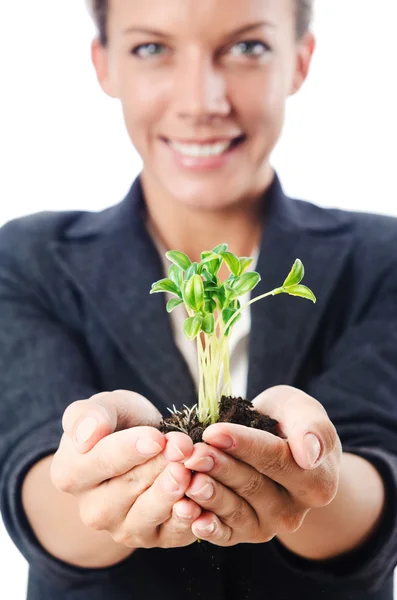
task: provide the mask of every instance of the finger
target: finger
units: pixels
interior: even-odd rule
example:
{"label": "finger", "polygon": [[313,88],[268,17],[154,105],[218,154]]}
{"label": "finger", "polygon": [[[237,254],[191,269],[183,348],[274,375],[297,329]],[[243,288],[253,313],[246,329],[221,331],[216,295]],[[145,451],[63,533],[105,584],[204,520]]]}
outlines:
{"label": "finger", "polygon": [[164,449],[166,440],[158,429],[147,426],[138,426],[125,430],[116,432],[98,441],[91,451],[85,454],[80,454],[68,436],[63,436],[59,447],[53,458],[51,470],[51,476],[54,484],[59,490],[67,493],[76,494],[93,488],[108,479],[122,475],[137,466],[146,462],[151,458],[161,453]]}
{"label": "finger", "polygon": [[[247,501],[256,510],[255,501],[263,505],[263,497],[269,498],[274,491],[278,492],[279,487],[275,486],[274,481],[265,476],[252,466],[233,457],[215,448],[203,443],[199,443],[195,445],[193,453],[189,460],[185,461],[185,467],[191,469],[197,473],[206,473],[213,479],[232,490]],[[282,497],[277,499],[281,501]]]}
{"label": "finger", "polygon": [[[264,521],[267,509],[273,505],[281,506],[286,500],[286,490],[248,464],[237,459],[213,447],[203,444],[196,444],[191,458],[185,462],[185,466],[197,472],[205,472],[213,479],[231,490],[246,501],[257,515],[260,521]],[[192,483],[186,492],[188,496]],[[212,506],[211,508],[215,513],[219,514]],[[209,508],[206,504],[203,508]]]}
{"label": "finger", "polygon": [[227,452],[205,443],[196,444],[192,455],[185,463],[186,467],[197,472],[205,472],[224,485],[232,489],[246,500],[260,515],[264,496],[269,502],[272,497],[276,505],[283,502],[287,493],[298,507],[313,508],[324,506],[334,498],[338,484],[338,461],[333,455],[316,469],[305,471],[298,466],[292,456],[287,442],[267,432],[247,428],[237,425],[233,425],[237,430],[250,433],[248,441],[245,445],[239,442],[233,457]]}
{"label": "finger", "polygon": [[183,498],[191,479],[191,474],[189,470],[177,463],[168,463],[165,469],[156,479],[151,487],[144,493],[140,495],[128,513],[123,526],[123,530],[128,534],[137,546],[135,547],[148,548],[157,546],[159,542],[160,532],[159,526],[168,521],[172,514],[173,507],[175,503]]}
{"label": "finger", "polygon": [[183,462],[190,457],[193,451],[193,442],[189,436],[181,432],[170,432],[165,435],[166,441],[166,445],[163,453],[164,457],[167,461],[174,462]]}
{"label": "finger", "polygon": [[125,520],[128,513],[138,497],[148,489],[163,470],[167,464],[163,456],[159,454],[144,464],[140,465],[121,475],[105,481],[99,485],[79,495],[79,502],[80,518],[85,525],[96,530],[106,530],[112,533],[118,529]]}
{"label": "finger", "polygon": [[267,389],[253,400],[254,408],[264,414],[268,414],[279,421],[279,432],[288,439],[292,454],[297,464],[304,469],[313,469],[323,462],[340,444],[336,429],[329,419],[325,409],[317,400],[299,389],[290,386],[280,385]]}
{"label": "finger", "polygon": [[69,405],[63,414],[62,425],[65,433],[74,440],[78,449],[82,453],[86,453],[101,439],[113,432],[131,427],[142,425],[149,425],[158,427],[161,421],[161,415],[154,405],[144,397],[134,392],[125,390],[116,390],[111,392],[104,392],[97,394],[86,400],[78,400]]}
{"label": "finger", "polygon": [[[232,545],[239,543],[246,542],[255,538],[258,530],[258,520],[255,512],[252,507],[240,496],[230,489],[207,475],[201,474],[195,474],[185,494],[194,500],[206,511],[214,513],[225,527],[221,532],[216,532],[223,542],[222,545]],[[196,533],[200,526],[201,521],[199,518],[199,523],[195,522],[192,530]],[[206,522],[206,516],[202,519]]]}
{"label": "finger", "polygon": [[186,523],[187,521],[191,524],[194,520],[198,518],[202,512],[201,508],[196,502],[189,498],[185,497],[176,502],[173,507],[173,516],[178,519]]}
{"label": "finger", "polygon": [[[228,544],[246,541],[258,543],[266,542],[272,539],[275,531],[282,533],[292,533],[300,527],[307,512],[307,506],[296,500],[284,487],[276,485],[272,480],[261,474],[254,468],[220,451],[205,444],[196,444],[194,452],[194,456],[185,463],[194,468],[200,465],[200,459],[209,453],[215,464],[208,475],[196,474],[185,494],[192,497],[207,511],[211,511],[220,518],[221,523],[231,528],[233,536],[228,540]],[[215,495],[208,500],[202,500],[192,492],[199,478],[210,477],[210,481],[215,480]],[[220,483],[226,489],[234,493],[228,509],[228,498],[217,498],[217,487]],[[235,495],[242,498],[251,509],[251,514],[255,517],[254,522],[246,517],[243,506],[235,504]],[[224,529],[218,533],[224,535],[228,534],[228,529]],[[315,495],[311,495],[309,500],[316,506],[314,501]],[[312,474],[302,471],[303,475],[309,478]],[[204,485],[206,480],[201,480]]]}
{"label": "finger", "polygon": [[222,522],[217,515],[209,511],[203,511],[199,518],[192,524],[192,531],[195,536],[200,539],[203,539],[213,544],[225,547],[234,545],[239,542],[232,542],[233,534],[231,528]]}
{"label": "finger", "polygon": [[196,504],[192,499],[184,498],[174,504],[171,517],[160,526],[157,543],[160,548],[181,547],[186,546],[194,542],[197,539],[192,530],[192,523],[201,515],[202,511],[201,507]]}

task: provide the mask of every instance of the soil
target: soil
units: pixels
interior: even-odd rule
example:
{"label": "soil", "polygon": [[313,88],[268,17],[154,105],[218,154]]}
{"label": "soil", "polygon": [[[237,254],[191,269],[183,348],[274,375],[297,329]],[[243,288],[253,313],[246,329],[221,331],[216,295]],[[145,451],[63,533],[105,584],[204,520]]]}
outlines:
{"label": "soil", "polygon": [[[219,409],[219,422],[230,422],[266,431],[278,436],[279,435],[277,429],[278,421],[267,415],[264,415],[255,410],[251,401],[240,397],[230,397],[222,396]],[[209,424],[205,426],[199,421],[195,410],[190,410],[186,407],[181,411],[173,414],[163,420],[159,429],[163,433],[182,430],[187,433],[194,443],[203,441],[202,436],[204,431]]]}

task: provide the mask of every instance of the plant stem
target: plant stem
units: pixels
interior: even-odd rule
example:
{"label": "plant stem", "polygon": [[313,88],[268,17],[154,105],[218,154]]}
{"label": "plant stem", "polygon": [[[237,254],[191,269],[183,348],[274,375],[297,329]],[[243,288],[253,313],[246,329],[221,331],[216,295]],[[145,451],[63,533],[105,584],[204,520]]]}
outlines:
{"label": "plant stem", "polygon": [[276,295],[281,293],[284,291],[283,288],[276,288],[276,289],[254,298],[237,310],[228,321],[225,326],[225,330],[230,326],[240,313],[250,305],[257,301],[262,299],[271,295]]}

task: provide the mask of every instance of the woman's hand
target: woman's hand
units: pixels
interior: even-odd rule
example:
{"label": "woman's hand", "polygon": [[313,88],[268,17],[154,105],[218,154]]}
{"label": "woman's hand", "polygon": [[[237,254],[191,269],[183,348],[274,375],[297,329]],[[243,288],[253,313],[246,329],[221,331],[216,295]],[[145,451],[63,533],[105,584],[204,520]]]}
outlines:
{"label": "woman's hand", "polygon": [[[181,501],[191,518],[180,519],[172,508],[183,497],[191,479],[191,472],[178,462],[186,460],[191,454],[193,447],[191,440],[185,434],[177,432],[164,435],[156,428],[161,420],[161,415],[147,399],[133,392],[119,390],[97,394],[87,400],[76,401],[66,409],[63,419],[64,433],[51,465],[51,479],[57,489],[72,495],[78,500],[81,522],[94,529],[108,531],[116,542],[131,548],[172,547],[186,546],[196,540],[190,525],[201,514],[201,509],[192,501],[185,499]],[[175,461],[171,463],[163,456],[163,450],[168,459]]]}
{"label": "woman's hand", "polygon": [[278,534],[295,532],[301,525],[310,508],[323,507],[332,501],[337,492],[341,454],[341,444],[335,429],[321,404],[311,397],[297,389],[287,386],[276,386],[260,394],[254,401],[255,408],[263,414],[268,414],[279,421],[279,433],[288,439],[282,439],[269,433],[235,424],[221,423],[207,427],[203,437],[206,443],[196,444],[191,458],[185,462],[185,466],[196,471],[186,492],[187,496],[199,504],[205,511],[193,522],[192,530],[196,536],[221,546],[229,546],[240,543],[259,543],[268,541]]}

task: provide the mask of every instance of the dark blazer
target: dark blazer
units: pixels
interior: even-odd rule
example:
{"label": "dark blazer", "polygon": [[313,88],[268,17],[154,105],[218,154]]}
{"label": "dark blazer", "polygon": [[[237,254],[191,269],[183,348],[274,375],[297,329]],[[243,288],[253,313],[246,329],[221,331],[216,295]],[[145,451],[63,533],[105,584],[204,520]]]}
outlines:
{"label": "dark blazer", "polygon": [[184,548],[137,550],[130,558],[110,569],[79,569],[51,557],[37,542],[21,508],[21,484],[29,466],[57,449],[62,432],[61,421],[64,410],[72,402],[105,390],[130,389],[147,396],[165,415],[167,406],[196,403],[195,390],[186,362],[175,345],[163,295],[149,295],[151,283],[163,277],[161,260],[142,220],[145,205],[138,177],[123,202],[100,212],[44,212],[11,221],[0,229],[0,484],[1,513],[10,536],[30,564],[28,600],[97,599],[130,600],[205,598],[209,600],[229,599],[316,600],[392,600],[392,574],[397,561],[397,224],[396,218],[321,208],[307,202],[286,198],[276,175],[263,200],[266,217],[257,270],[263,277],[254,295],[279,287],[297,256],[307,269],[304,281],[317,295],[317,304],[284,295],[268,298],[253,305],[249,353],[248,397],[252,398],[271,385],[286,384],[296,386],[318,399],[325,407],[340,436],[345,450],[357,453],[372,462],[384,477],[387,495],[386,508],[376,532],[361,549],[338,560],[316,563],[299,559],[274,540],[266,544],[242,544],[229,548],[195,544]]}

